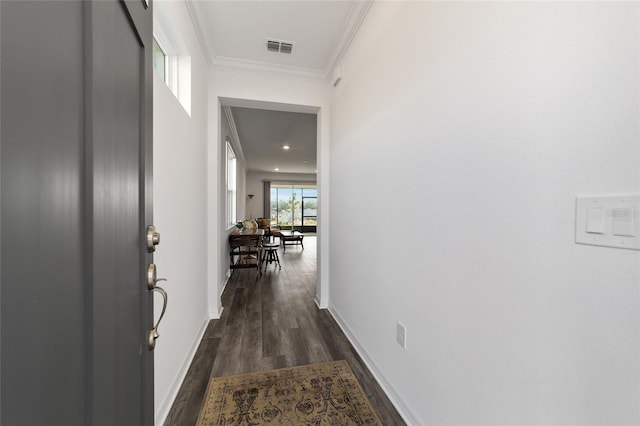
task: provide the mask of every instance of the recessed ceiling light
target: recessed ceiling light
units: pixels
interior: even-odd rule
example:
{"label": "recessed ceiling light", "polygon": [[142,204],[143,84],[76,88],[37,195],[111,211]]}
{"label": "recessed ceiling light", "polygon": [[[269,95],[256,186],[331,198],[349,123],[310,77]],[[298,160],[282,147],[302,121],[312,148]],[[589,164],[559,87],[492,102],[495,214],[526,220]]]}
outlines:
{"label": "recessed ceiling light", "polygon": [[302,162],[305,164],[309,163],[305,160]]}
{"label": "recessed ceiling light", "polygon": [[279,167],[278,169],[277,167],[273,170],[278,171],[279,171]]}
{"label": "recessed ceiling light", "polygon": [[282,149],[283,148],[285,150],[289,150],[290,148],[290,146],[288,145],[283,145]]}

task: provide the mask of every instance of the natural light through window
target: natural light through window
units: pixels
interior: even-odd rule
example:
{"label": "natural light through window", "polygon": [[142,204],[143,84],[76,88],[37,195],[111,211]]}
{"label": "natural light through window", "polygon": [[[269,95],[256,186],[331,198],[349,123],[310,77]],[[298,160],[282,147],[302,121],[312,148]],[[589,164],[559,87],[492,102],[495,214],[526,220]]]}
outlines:
{"label": "natural light through window", "polygon": [[167,84],[167,56],[164,51],[160,46],[155,38],[153,40],[153,64],[154,68],[162,80]]}
{"label": "natural light through window", "polygon": [[227,209],[227,222],[229,228],[236,224],[237,217],[236,210],[237,212],[236,177],[236,155],[228,139],[226,142],[226,179],[227,195],[226,199]]}
{"label": "natural light through window", "polygon": [[182,47],[182,43],[174,38],[168,37],[162,27],[158,25],[154,27],[153,50],[153,65],[154,69],[160,78],[168,87],[188,114],[191,115],[191,58],[187,51]]}
{"label": "natural light through window", "polygon": [[315,228],[317,225],[317,188],[315,185],[293,184],[271,184],[271,203],[270,216],[272,225],[277,225],[284,229],[302,229],[315,232]]}

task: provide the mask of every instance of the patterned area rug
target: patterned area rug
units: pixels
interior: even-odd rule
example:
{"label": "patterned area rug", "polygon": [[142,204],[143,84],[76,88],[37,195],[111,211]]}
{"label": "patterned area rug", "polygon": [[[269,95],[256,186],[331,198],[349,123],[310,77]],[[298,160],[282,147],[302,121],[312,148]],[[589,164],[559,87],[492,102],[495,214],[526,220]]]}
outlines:
{"label": "patterned area rug", "polygon": [[256,425],[382,425],[349,366],[345,360],[234,376],[212,378],[209,384],[197,426]]}

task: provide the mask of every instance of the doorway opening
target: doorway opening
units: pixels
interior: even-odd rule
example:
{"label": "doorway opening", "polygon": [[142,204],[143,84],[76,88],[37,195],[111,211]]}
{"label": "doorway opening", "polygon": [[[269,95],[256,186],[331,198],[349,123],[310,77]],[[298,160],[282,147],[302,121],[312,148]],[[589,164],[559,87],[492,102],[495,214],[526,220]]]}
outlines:
{"label": "doorway opening", "polygon": [[[228,143],[232,146],[237,157],[236,172],[237,221],[255,220],[259,223],[268,223],[270,230],[275,230],[276,241],[283,242],[288,235],[278,240],[278,233],[295,232],[296,247],[285,251],[288,256],[296,250],[304,250],[306,242],[314,247],[319,246],[322,218],[318,207],[321,202],[318,174],[320,111],[319,107],[227,98],[220,98],[220,133],[218,137],[221,161],[219,166],[224,169],[222,148]],[[321,260],[314,250],[315,303],[319,305],[321,290],[319,271]],[[231,223],[219,224],[222,229],[220,244],[226,245],[226,238],[236,229]],[[222,272],[229,270],[230,257],[223,254],[220,258]],[[220,195],[227,192],[221,181]],[[218,202],[227,203],[226,197],[220,197]],[[282,250],[284,256],[285,249],[283,245]]]}

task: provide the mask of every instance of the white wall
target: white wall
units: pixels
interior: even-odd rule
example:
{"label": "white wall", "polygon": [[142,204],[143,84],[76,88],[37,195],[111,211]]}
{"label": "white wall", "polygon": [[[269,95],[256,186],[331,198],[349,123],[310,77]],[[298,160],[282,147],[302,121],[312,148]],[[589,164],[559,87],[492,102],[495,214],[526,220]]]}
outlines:
{"label": "white wall", "polygon": [[[220,122],[220,142],[218,146],[220,163],[217,167],[219,179],[218,187],[223,201],[220,202],[218,207],[219,219],[218,227],[221,231],[220,233],[221,237],[217,243],[219,258],[218,263],[219,267],[217,280],[224,286],[231,272],[229,267],[230,263],[230,259],[228,249],[228,235],[237,228],[234,226],[228,227],[226,215],[226,141],[229,140],[237,155],[236,168],[236,222],[246,219],[246,206],[245,202],[246,196],[246,166],[238,154],[239,150],[239,142],[234,138],[230,128],[228,120],[224,113],[221,113]],[[216,303],[217,308],[212,317],[217,318],[222,313],[217,303],[216,299],[212,299],[208,303]],[[223,287],[220,287],[220,294],[222,293]]]}
{"label": "white wall", "polygon": [[[342,82],[333,92],[331,108],[331,308],[347,329],[411,424],[640,424],[640,339],[640,252],[574,244],[575,196],[582,193],[639,192],[639,3],[599,2],[375,2],[342,64]],[[395,342],[396,321],[402,321],[408,330],[406,351]]]}
{"label": "white wall", "polygon": [[[329,150],[329,93],[327,83],[274,77],[262,74],[239,72],[224,70],[210,70],[209,75],[209,100],[210,112],[209,143],[212,148],[208,152],[209,179],[217,179],[221,160],[221,150],[217,149],[224,140],[221,136],[222,121],[220,100],[246,102],[245,107],[253,102],[257,104],[266,102],[279,104],[288,108],[305,107],[305,112],[312,112],[308,107],[318,112],[318,206],[319,210],[318,225],[319,238],[318,245],[318,283],[316,302],[321,306],[326,307],[328,303],[328,269],[329,265],[328,244],[329,232],[321,232],[329,227]],[[209,231],[209,268],[208,283],[210,296],[209,303],[209,313],[212,318],[217,318],[221,314],[220,297],[226,278],[224,257],[228,256],[227,251],[226,230],[223,224],[221,205],[224,201],[224,196],[219,185],[211,185],[208,191]]]}
{"label": "white wall", "polygon": [[316,183],[316,174],[286,173],[263,172],[253,171],[247,172],[247,194],[254,194],[254,198],[247,205],[247,218],[251,215],[254,219],[264,217],[264,181],[269,181],[277,183],[293,183],[295,182]]}
{"label": "white wall", "polygon": [[[163,20],[167,30],[174,36],[182,52],[191,55],[191,74],[193,91],[191,98],[191,118],[175,97],[154,72],[154,222],[162,236],[154,258],[160,277],[168,278],[167,282],[158,283],[170,294],[166,314],[159,327],[160,337],[155,348],[155,398],[156,424],[162,424],[187,370],[208,320],[207,303],[207,243],[205,237],[207,224],[206,205],[207,153],[207,69],[183,2],[154,2],[156,16]],[[161,308],[160,296],[156,295],[155,311],[157,319]]]}

